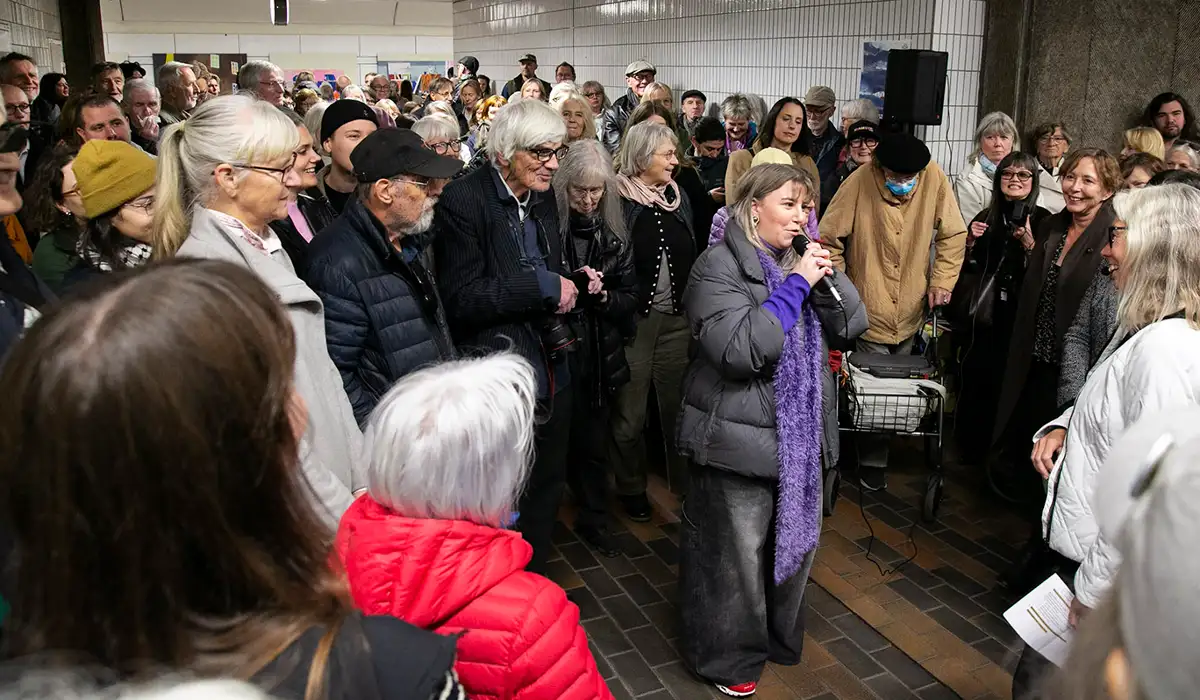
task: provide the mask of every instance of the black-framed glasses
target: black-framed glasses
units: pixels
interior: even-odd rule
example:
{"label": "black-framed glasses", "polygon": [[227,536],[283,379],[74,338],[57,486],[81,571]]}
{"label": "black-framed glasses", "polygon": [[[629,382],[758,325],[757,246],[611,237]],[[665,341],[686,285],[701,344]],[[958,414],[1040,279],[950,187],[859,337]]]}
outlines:
{"label": "black-framed glasses", "polygon": [[603,96],[602,93],[594,92],[586,92],[582,94],[584,97],[589,99]]}
{"label": "black-framed glasses", "polygon": [[280,183],[285,178],[287,173],[293,169],[298,158],[298,153],[292,153],[290,160],[287,166],[282,168],[278,168],[248,164],[232,164],[233,167],[261,172],[274,175],[279,175]]}
{"label": "black-framed glasses", "polygon": [[866,146],[869,149],[875,149],[878,145],[878,140],[874,138],[867,138],[856,138],[850,139],[849,144],[852,147]]}
{"label": "black-framed glasses", "polygon": [[566,157],[569,151],[569,146],[563,145],[557,149],[541,148],[534,148],[526,149],[528,153],[534,156],[539,162],[544,164],[549,162],[552,158],[556,158],[560,161]]}
{"label": "black-framed glasses", "polygon": [[446,155],[449,153],[456,153],[460,149],[462,142],[462,138],[443,142],[427,143],[426,147],[439,155]]}
{"label": "black-framed glasses", "polygon": [[1124,234],[1127,230],[1127,226],[1118,225],[1114,225],[1107,228],[1107,230],[1109,247],[1112,247],[1119,236]]}
{"label": "black-framed glasses", "polygon": [[1021,183],[1030,182],[1033,177],[1032,173],[1023,170],[1017,171],[1006,170],[1001,172],[1001,179],[1016,180]]}

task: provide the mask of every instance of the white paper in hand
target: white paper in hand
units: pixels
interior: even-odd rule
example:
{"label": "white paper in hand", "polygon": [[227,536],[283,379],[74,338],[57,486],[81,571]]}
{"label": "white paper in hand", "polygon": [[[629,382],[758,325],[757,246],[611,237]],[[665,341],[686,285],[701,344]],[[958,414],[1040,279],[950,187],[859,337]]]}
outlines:
{"label": "white paper in hand", "polygon": [[1004,613],[1004,618],[1027,644],[1057,666],[1061,666],[1065,663],[1074,631],[1068,623],[1070,604],[1074,596],[1058,574],[1054,574]]}

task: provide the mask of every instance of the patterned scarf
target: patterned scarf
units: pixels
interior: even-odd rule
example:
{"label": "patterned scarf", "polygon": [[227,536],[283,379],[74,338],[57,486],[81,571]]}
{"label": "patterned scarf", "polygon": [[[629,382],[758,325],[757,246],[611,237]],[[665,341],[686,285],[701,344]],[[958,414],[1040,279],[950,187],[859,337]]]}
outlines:
{"label": "patterned scarf", "polygon": [[618,191],[621,196],[632,201],[647,207],[658,207],[666,212],[673,212],[680,206],[681,200],[677,183],[673,179],[665,186],[661,188],[652,187],[638,178],[618,173],[617,178]]}
{"label": "patterned scarf", "polygon": [[[119,269],[137,268],[146,264],[151,258],[152,250],[150,245],[122,237],[124,243],[116,249],[116,259],[120,265]],[[76,246],[76,252],[81,259],[91,266],[105,272],[112,272],[115,266],[109,261],[104,259],[95,245],[85,237],[81,237]]]}
{"label": "patterned scarf", "polygon": [[[801,321],[786,331],[784,346],[773,380],[775,394],[779,471],[779,487],[776,517],[774,577],[777,584],[782,583],[801,570],[807,554],[817,546],[822,493],[821,456],[823,391],[821,382],[822,360],[821,328],[815,313],[809,304],[802,305]],[[762,267],[768,292],[773,293],[781,286],[786,276],[773,258],[760,250],[757,254]]]}

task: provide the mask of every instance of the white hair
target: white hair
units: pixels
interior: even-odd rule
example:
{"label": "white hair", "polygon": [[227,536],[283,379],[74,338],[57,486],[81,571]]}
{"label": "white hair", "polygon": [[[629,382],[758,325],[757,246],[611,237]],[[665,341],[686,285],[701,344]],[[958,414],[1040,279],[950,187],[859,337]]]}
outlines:
{"label": "white hair", "polygon": [[1115,213],[1126,223],[1126,254],[1122,265],[1126,272],[1126,281],[1121,291],[1117,317],[1120,328],[1129,334],[1181,310],[1193,327],[1200,327],[1200,191],[1186,184],[1173,183],[1120,193],[1114,200]]}
{"label": "white hair", "polygon": [[510,161],[518,151],[537,147],[546,143],[562,143],[566,141],[566,126],[560,114],[547,104],[537,100],[522,100],[515,103],[511,102],[500,110],[492,121],[487,147],[489,154],[494,162],[498,157]]}
{"label": "white hair", "polygon": [[840,114],[841,118],[851,120],[852,123],[865,120],[873,124],[878,125],[880,121],[880,115],[877,106],[870,100],[866,98],[860,98],[847,102],[842,106]]}
{"label": "white hair", "polygon": [[313,147],[317,154],[325,158],[331,157],[330,155],[324,148],[322,144],[321,133],[321,126],[324,113],[331,103],[323,100],[321,100],[311,106],[305,114],[303,119],[305,126],[313,138]]}
{"label": "white hair", "polygon": [[132,102],[134,93],[141,91],[147,91],[152,93],[156,99],[160,98],[160,92],[158,88],[145,79],[132,79],[125,83],[123,91],[122,100],[123,104],[127,105]]}
{"label": "white hair", "polygon": [[583,99],[582,92],[576,83],[572,81],[564,81],[554,86],[551,91],[549,98],[549,104],[553,107],[558,108],[562,102],[571,97],[576,97]]}
{"label": "white hair", "polygon": [[1188,158],[1191,170],[1200,171],[1200,150],[1188,142],[1177,142],[1165,151],[1165,159],[1169,159],[1171,155],[1177,152],[1181,152]]}
{"label": "white hair", "polygon": [[268,61],[255,60],[247,62],[240,70],[237,75],[237,81],[240,91],[246,91],[252,93],[257,93],[260,79],[265,75],[276,72],[282,77],[283,71],[275,64]]}
{"label": "white hair", "polygon": [[1020,139],[1018,130],[1012,117],[1002,112],[997,111],[986,114],[979,120],[974,139],[974,148],[968,159],[972,163],[977,161],[982,152],[981,143],[985,137],[996,135],[1008,136],[1012,141],[1012,151],[1020,151]]}
{"label": "white hair", "polygon": [[278,162],[292,154],[299,145],[299,133],[292,121],[276,107],[244,95],[215,97],[201,104],[188,120],[168,127],[160,138],[157,177],[157,194],[154,214],[155,254],[159,257],[172,257],[189,234],[192,212],[197,205],[204,206],[212,197],[216,187],[213,170],[221,164]]}
{"label": "white hair", "polygon": [[532,463],[536,382],[532,366],[517,354],[501,353],[482,358],[451,361],[409,374],[392,387],[374,410],[365,431],[368,492],[375,501],[403,515],[420,518],[459,520],[499,527],[508,523]]}
{"label": "white hair", "polygon": [[365,102],[365,94],[361,87],[351,84],[341,90],[341,99],[350,99]]}
{"label": "white hair", "polygon": [[449,140],[459,139],[461,135],[458,122],[442,114],[430,114],[420,119],[410,129],[425,141],[442,139]]}
{"label": "white hair", "polygon": [[170,61],[163,64],[157,72],[156,79],[156,83],[159,88],[163,90],[170,88],[178,87],[181,81],[181,77],[183,70],[193,71],[192,65],[175,61]]}
{"label": "white hair", "polygon": [[434,114],[439,114],[451,118],[457,123],[457,115],[449,101],[432,101],[426,106],[425,115]]}

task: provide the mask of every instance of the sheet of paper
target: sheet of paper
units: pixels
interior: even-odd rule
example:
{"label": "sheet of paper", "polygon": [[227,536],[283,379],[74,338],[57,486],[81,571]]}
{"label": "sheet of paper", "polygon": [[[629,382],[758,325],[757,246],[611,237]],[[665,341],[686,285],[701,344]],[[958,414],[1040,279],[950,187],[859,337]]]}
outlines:
{"label": "sheet of paper", "polygon": [[1065,663],[1074,631],[1068,624],[1069,606],[1074,596],[1058,574],[1054,574],[1004,613],[1004,618],[1026,643],[1056,665],[1061,666]]}

